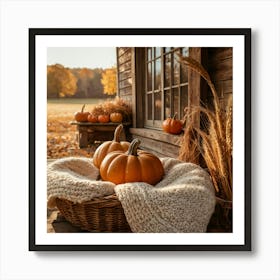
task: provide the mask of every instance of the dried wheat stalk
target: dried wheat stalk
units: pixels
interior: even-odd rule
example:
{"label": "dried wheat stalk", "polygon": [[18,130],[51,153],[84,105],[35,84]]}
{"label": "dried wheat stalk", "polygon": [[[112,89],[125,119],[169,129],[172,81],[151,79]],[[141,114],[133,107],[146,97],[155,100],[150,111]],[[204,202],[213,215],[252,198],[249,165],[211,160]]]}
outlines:
{"label": "dried wheat stalk", "polygon": [[210,88],[214,98],[213,97],[214,105],[214,109],[216,116],[216,120],[218,128],[218,133],[219,133],[221,137],[225,137],[224,132],[222,128],[222,114],[218,95],[214,85],[209,75],[209,74],[201,64],[197,61],[190,57],[186,57],[178,54],[179,60],[180,63],[188,67],[196,72],[202,76],[205,80]]}
{"label": "dried wheat stalk", "polygon": [[[198,153],[202,155],[208,170],[212,178],[214,186],[218,195],[227,200],[232,200],[232,100],[230,97],[226,111],[222,108],[214,85],[212,82],[208,73],[199,62],[189,57],[184,57],[180,56],[179,60],[182,65],[185,65],[198,73],[205,79],[209,86],[213,95],[214,107],[213,111],[205,107],[199,106],[187,108],[185,117],[187,125],[182,141],[179,157],[182,160],[191,161],[189,162],[197,163]],[[201,113],[206,116],[207,122],[200,128],[195,127],[191,117],[191,114]]]}

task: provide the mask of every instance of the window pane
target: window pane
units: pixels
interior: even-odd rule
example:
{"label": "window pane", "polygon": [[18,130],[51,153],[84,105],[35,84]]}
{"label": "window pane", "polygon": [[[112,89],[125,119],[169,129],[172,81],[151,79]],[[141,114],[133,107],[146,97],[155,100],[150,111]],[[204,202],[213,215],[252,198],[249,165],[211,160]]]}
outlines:
{"label": "window pane", "polygon": [[180,65],[178,61],[177,62],[177,58],[176,53],[179,51],[176,51],[173,56],[173,66],[174,64],[173,71],[173,85],[176,85],[180,83]]}
{"label": "window pane", "polygon": [[177,111],[178,115],[180,113],[179,110],[179,95],[178,88],[174,88],[173,91],[172,98],[173,96],[173,113],[174,115]]}
{"label": "window pane", "polygon": [[[181,67],[181,83],[185,83],[188,82],[188,67],[186,65],[182,64]],[[189,54],[189,48],[185,47],[183,48],[182,49],[182,55],[184,56],[188,56]]]}
{"label": "window pane", "polygon": [[152,60],[152,48],[148,48],[148,61]]}
{"label": "window pane", "polygon": [[152,63],[148,63],[147,67],[148,65],[147,77],[148,75],[147,80],[147,90],[150,91],[152,90],[152,86],[153,72],[153,65]]}
{"label": "window pane", "polygon": [[183,119],[183,117],[185,114],[184,109],[187,107],[188,103],[188,86],[185,86],[181,87],[181,97],[180,95],[181,99],[180,106],[181,106],[180,111],[180,119]]}
{"label": "window pane", "polygon": [[182,55],[185,56],[189,56],[189,48],[188,47],[184,47],[183,49],[182,47]]}
{"label": "window pane", "polygon": [[148,94],[147,97],[147,118],[148,120],[152,120],[152,94]]}
{"label": "window pane", "polygon": [[171,102],[170,102],[171,100],[170,95],[171,97],[170,90],[166,90],[164,93],[164,97],[165,109],[164,111],[165,115],[164,117],[165,119],[171,116]]}
{"label": "window pane", "polygon": [[171,84],[171,54],[169,54],[165,56],[165,74],[164,83],[164,87],[170,86]]}
{"label": "window pane", "polygon": [[161,83],[161,59],[159,58],[160,59],[156,59],[155,68],[155,85],[154,90],[160,89]]}
{"label": "window pane", "polygon": [[182,64],[181,67],[181,83],[185,83],[188,82],[188,70],[187,66]]}
{"label": "window pane", "polygon": [[[163,48],[157,47],[151,47],[146,49],[146,81],[147,85],[146,100],[146,120],[148,121],[147,125],[157,125],[164,119],[177,113],[179,119],[183,119],[185,114],[184,110],[188,104],[188,72],[187,67],[182,67],[177,59],[177,54],[180,53],[184,56],[189,56],[189,48],[185,47],[172,48],[168,47]],[[123,81],[130,77],[123,77],[122,81]]]}
{"label": "window pane", "polygon": [[155,50],[155,57],[159,57],[161,54],[161,48],[160,47],[156,47]]}
{"label": "window pane", "polygon": [[154,110],[155,114],[154,119],[157,120],[161,120],[161,110],[162,106],[161,93],[159,92],[160,93],[155,93],[154,98],[155,96],[154,101],[155,99],[154,104]]}

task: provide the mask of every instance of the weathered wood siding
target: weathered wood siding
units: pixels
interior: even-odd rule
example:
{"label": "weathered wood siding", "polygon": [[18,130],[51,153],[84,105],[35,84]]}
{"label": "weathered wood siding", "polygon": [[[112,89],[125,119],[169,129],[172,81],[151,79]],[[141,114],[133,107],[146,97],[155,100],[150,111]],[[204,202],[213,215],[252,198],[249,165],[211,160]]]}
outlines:
{"label": "weathered wood siding", "polygon": [[[233,77],[233,65],[232,61],[233,57],[233,50],[231,47],[221,48],[207,48],[208,52],[207,64],[207,68],[211,78],[221,99],[221,102],[224,102],[225,104],[229,96],[233,94],[233,89],[232,85]],[[211,100],[212,96],[210,91],[208,91],[208,96],[207,98]]]}
{"label": "weathered wood siding", "polygon": [[130,103],[131,103],[132,99],[132,48],[123,47],[119,47],[118,49],[117,47],[117,65],[118,73],[117,77],[118,93],[121,98],[124,99]]}
{"label": "weathered wood siding", "polygon": [[155,130],[146,128],[131,128],[130,133],[132,134],[132,138],[138,138],[141,142],[140,147],[157,155],[161,157],[170,157],[177,158],[179,153],[179,149],[181,141],[181,137],[178,135],[172,135],[159,130]]}

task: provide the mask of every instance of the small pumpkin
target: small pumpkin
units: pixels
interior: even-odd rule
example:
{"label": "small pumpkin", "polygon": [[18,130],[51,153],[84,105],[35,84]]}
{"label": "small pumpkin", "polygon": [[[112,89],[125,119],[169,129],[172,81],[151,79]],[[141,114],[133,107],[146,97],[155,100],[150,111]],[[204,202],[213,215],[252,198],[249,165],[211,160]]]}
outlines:
{"label": "small pumpkin", "polygon": [[82,108],[80,112],[75,112],[74,117],[77,122],[87,122],[88,120],[88,115],[91,113],[87,112],[84,112],[85,104],[82,107]]}
{"label": "small pumpkin", "polygon": [[164,169],[160,159],[156,156],[146,151],[137,150],[140,144],[140,139],[134,139],[131,143],[127,152],[125,153],[118,151],[112,152],[106,155],[106,157],[104,158],[100,167],[100,175],[103,180],[112,182],[116,184],[120,184],[130,182],[145,182],[149,184],[154,185],[159,182],[162,178],[164,174]]}
{"label": "small pumpkin", "polygon": [[95,123],[99,122],[98,121],[98,117],[97,116],[93,114],[89,114],[88,117],[88,122]]}
{"label": "small pumpkin", "polygon": [[175,134],[180,134],[182,132],[183,126],[182,122],[175,117],[177,117],[177,113],[175,113],[172,119],[171,117],[170,117],[163,121],[162,126],[163,130],[168,133]]}
{"label": "small pumpkin", "polygon": [[103,115],[98,115],[98,122],[103,123],[108,123],[110,120],[110,115],[108,114],[101,114]]}
{"label": "small pumpkin", "polygon": [[111,113],[110,116],[110,121],[114,123],[121,123],[123,119],[123,115],[121,113],[115,112],[113,113]]}
{"label": "small pumpkin", "polygon": [[101,144],[96,150],[93,156],[93,164],[98,168],[99,168],[103,160],[107,154],[113,151],[120,151],[125,152],[128,150],[130,143],[126,141],[120,141],[120,135],[123,129],[123,125],[121,124],[116,127],[114,134],[114,137],[112,141],[107,141]]}

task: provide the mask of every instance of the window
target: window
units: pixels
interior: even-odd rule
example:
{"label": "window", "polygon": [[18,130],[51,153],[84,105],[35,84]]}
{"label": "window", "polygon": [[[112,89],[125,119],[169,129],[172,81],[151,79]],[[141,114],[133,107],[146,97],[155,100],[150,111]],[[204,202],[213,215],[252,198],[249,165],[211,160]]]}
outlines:
{"label": "window", "polygon": [[178,114],[178,118],[182,119],[184,115],[184,109],[188,103],[188,75],[186,67],[181,67],[180,63],[177,60],[177,54],[181,54],[188,57],[189,51],[188,47],[178,48],[149,47],[151,48],[146,48],[145,61],[146,67],[146,84],[145,101],[146,107],[145,126],[148,127],[161,128],[162,122],[167,117],[172,116],[176,113]]}

